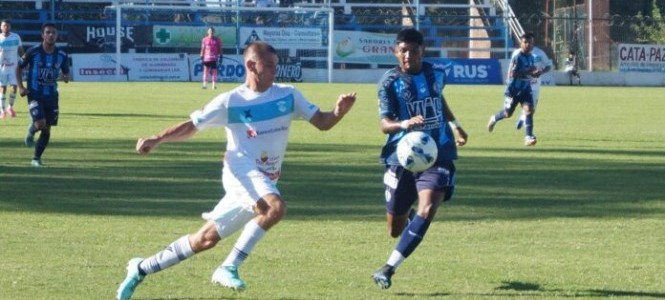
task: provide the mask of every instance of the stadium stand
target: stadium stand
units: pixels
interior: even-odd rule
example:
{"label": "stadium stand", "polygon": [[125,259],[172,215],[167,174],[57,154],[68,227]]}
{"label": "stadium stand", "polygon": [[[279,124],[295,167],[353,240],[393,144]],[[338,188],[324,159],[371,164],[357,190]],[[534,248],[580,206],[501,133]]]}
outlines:
{"label": "stadium stand", "polygon": [[[416,5],[410,0],[403,0],[399,3],[384,3],[389,1],[355,0],[315,0],[303,1],[282,0],[275,3],[282,7],[314,7],[329,6],[335,10],[334,25],[335,30],[344,30],[395,33],[403,26],[416,26],[425,34],[428,51],[433,55],[448,57],[468,57],[505,58],[507,48],[514,47],[515,38],[522,30],[507,2],[503,0],[463,0],[429,1],[425,4]],[[3,0],[0,4],[0,18],[11,18],[14,25],[14,31],[21,35],[25,44],[29,45],[40,42],[40,25],[48,21],[56,23],[60,33],[60,43],[68,46],[70,53],[82,53],[91,52],[90,48],[67,45],[69,25],[114,26],[114,18],[105,8],[113,4],[162,5],[190,7],[216,6],[221,7],[238,5],[253,6],[252,0],[145,0],[141,1],[121,0],[108,1],[90,0],[25,1]],[[134,22],[138,24],[172,24],[176,22],[184,25],[205,26],[211,21],[209,16],[203,16],[192,10],[185,10],[161,18],[147,17],[152,11],[144,11],[145,17],[136,16]],[[290,20],[278,14],[266,21],[265,26],[290,26],[319,22],[327,22],[327,18],[321,18],[314,15],[304,15],[305,20]],[[255,19],[243,19],[239,25],[250,24],[255,25]],[[192,49],[178,49],[194,53],[198,50],[198,45],[192,45]],[[229,22],[220,16],[215,22]],[[506,27],[514,37],[507,37]]]}

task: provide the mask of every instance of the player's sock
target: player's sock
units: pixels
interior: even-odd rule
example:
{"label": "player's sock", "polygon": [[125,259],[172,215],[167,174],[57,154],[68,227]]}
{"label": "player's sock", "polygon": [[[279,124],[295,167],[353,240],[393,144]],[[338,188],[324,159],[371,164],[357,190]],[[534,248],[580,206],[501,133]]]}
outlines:
{"label": "player's sock", "polygon": [[404,257],[408,257],[412,253],[413,253],[424,237],[430,225],[430,221],[416,214],[413,219],[409,224],[409,226],[405,229],[400,238],[400,240],[395,249],[397,251]]}
{"label": "player's sock", "polygon": [[525,125],[526,135],[529,136],[533,136],[533,114],[528,114],[526,117],[525,121]]}
{"label": "player's sock", "polygon": [[34,122],[31,121],[28,127],[28,134],[33,135],[35,134],[37,130],[36,129],[34,125]]}
{"label": "player's sock", "polygon": [[399,251],[395,250],[393,250],[386,263],[388,265],[396,269],[405,259],[405,258]]}
{"label": "player's sock", "polygon": [[241,234],[230,253],[222,264],[222,266],[235,266],[237,267],[244,262],[255,246],[265,235],[266,231],[257,224],[255,220],[252,220],[246,224]]}
{"label": "player's sock", "polygon": [[[15,103],[16,95],[16,93],[10,93],[9,100],[9,107],[13,107]],[[4,105],[3,106],[4,108]]]}
{"label": "player's sock", "polygon": [[139,265],[139,273],[144,276],[148,274],[154,273],[172,266],[194,255],[194,253],[189,242],[189,236],[185,235],[172,243],[163,250],[144,260]]}
{"label": "player's sock", "polygon": [[32,159],[39,160],[40,160],[42,155],[46,148],[49,142],[50,138],[50,132],[48,132],[42,131],[35,145],[34,158]]}
{"label": "player's sock", "polygon": [[3,112],[5,110],[6,104],[6,97],[4,94],[0,96],[0,106]]}
{"label": "player's sock", "polygon": [[497,122],[505,118],[503,109],[502,111],[499,112],[494,115],[494,119],[496,123]]}

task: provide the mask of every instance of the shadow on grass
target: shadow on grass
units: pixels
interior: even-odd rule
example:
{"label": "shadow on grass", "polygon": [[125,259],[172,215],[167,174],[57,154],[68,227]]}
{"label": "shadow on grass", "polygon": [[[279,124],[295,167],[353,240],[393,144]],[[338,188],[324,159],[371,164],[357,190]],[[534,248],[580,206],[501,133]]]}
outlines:
{"label": "shadow on grass", "polygon": [[[132,148],[134,140],[59,141],[46,156],[47,168],[37,169],[29,167],[25,158],[27,150],[16,145],[21,141],[2,140],[0,147],[13,155],[0,166],[1,193],[0,210],[111,215],[192,216],[211,209],[222,195],[220,164],[222,147],[220,143],[191,141],[161,146],[155,153],[145,156],[135,155]],[[537,157],[512,157],[516,149],[492,149],[492,156],[479,155],[473,150],[466,150],[458,163],[457,185],[454,200],[447,205],[446,220],[503,219],[534,219],[554,217],[634,217],[664,214],[663,209],[655,203],[663,200],[665,188],[662,184],[663,165],[649,161],[600,159],[605,155],[620,155],[638,158],[647,156],[662,157],[663,151],[652,151],[549,149],[536,152]],[[289,206],[289,219],[306,219],[383,220],[383,205],[382,168],[378,163],[376,146],[366,145],[314,144],[290,143],[279,187]]]}
{"label": "shadow on grass", "polygon": [[[501,285],[494,290],[524,292],[524,293],[505,294],[501,292],[500,296],[513,297],[545,297],[549,298],[555,295],[562,298],[580,298],[597,297],[601,298],[612,297],[638,297],[642,298],[646,297],[653,298],[665,298],[665,293],[634,291],[627,291],[600,289],[574,290],[570,290],[566,291],[558,289],[549,289],[545,288],[539,284],[535,283],[515,281],[504,281]],[[527,293],[529,292],[539,292],[537,293]],[[500,295],[493,294],[493,296],[498,296]]]}

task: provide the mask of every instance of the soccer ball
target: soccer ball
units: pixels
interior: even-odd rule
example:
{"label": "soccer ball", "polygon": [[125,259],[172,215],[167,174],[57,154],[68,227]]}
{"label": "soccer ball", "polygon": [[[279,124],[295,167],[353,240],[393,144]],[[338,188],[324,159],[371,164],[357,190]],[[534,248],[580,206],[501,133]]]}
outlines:
{"label": "soccer ball", "polygon": [[403,136],[398,143],[396,153],[399,163],[408,170],[414,172],[421,172],[431,167],[436,161],[438,153],[438,148],[433,138],[426,133],[419,131],[413,131]]}

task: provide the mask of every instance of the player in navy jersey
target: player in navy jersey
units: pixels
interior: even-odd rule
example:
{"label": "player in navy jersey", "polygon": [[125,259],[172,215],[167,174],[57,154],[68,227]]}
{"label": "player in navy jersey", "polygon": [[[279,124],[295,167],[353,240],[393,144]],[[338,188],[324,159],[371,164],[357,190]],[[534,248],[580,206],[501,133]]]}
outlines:
{"label": "player in navy jersey", "polygon": [[[400,31],[397,35],[394,54],[400,65],[385,73],[380,81],[378,94],[379,100],[380,128],[388,137],[381,153],[381,159],[385,166],[384,183],[385,187],[387,227],[389,235],[394,238],[401,237],[385,265],[372,274],[373,281],[380,287],[387,290],[392,284],[392,276],[397,268],[416,248],[422,240],[440,204],[451,199],[454,189],[455,167],[452,160],[457,159],[456,145],[465,145],[468,136],[456,120],[445,99],[442,91],[445,84],[445,70],[423,61],[424,50],[422,33],[414,29],[408,28]],[[426,171],[415,173],[411,172],[399,165],[395,154],[398,141],[409,131],[422,131],[431,135],[438,145],[438,156],[435,164]],[[410,219],[409,214],[417,198],[417,208]]]}
{"label": "player in navy jersey", "polygon": [[[16,75],[21,96],[27,96],[31,122],[25,140],[26,146],[34,148],[34,156],[31,164],[36,167],[42,167],[41,157],[48,144],[52,126],[57,126],[59,111],[59,98],[57,81],[60,76],[64,82],[68,82],[69,67],[67,54],[56,46],[56,42],[58,34],[55,25],[51,23],[47,23],[42,26],[42,43],[31,48],[24,54],[17,70]],[[27,88],[22,84],[23,68],[27,70]],[[34,136],[37,131],[41,132],[35,145]]]}
{"label": "player in navy jersey", "polygon": [[520,47],[521,51],[514,52],[510,62],[504,101],[504,106],[502,110],[491,116],[487,126],[489,132],[492,132],[497,122],[505,118],[511,117],[517,105],[521,103],[525,117],[525,132],[526,130],[525,143],[526,146],[532,146],[536,144],[536,137],[533,133],[533,114],[534,108],[533,103],[533,93],[531,85],[532,79],[539,77],[544,71],[536,66],[537,57],[532,52],[534,45],[534,37],[532,33],[526,33],[521,36],[520,43]]}

